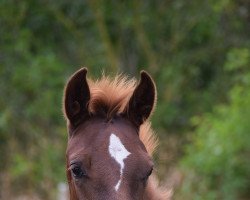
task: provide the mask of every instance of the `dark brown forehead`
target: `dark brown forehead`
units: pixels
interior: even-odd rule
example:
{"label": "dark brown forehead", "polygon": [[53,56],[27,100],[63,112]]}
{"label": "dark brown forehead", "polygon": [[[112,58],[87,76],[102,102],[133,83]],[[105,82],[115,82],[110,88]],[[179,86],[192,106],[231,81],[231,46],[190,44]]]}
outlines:
{"label": "dark brown forehead", "polygon": [[68,144],[67,155],[69,159],[73,159],[72,158],[82,154],[92,154],[93,152],[106,151],[109,142],[109,138],[112,133],[118,136],[121,140],[128,150],[132,152],[139,150],[147,152],[143,144],[140,140],[137,130],[130,121],[126,120],[121,117],[117,117],[113,119],[108,121],[105,119],[97,117],[93,117],[88,120],[79,126],[74,132],[73,136],[69,139]]}

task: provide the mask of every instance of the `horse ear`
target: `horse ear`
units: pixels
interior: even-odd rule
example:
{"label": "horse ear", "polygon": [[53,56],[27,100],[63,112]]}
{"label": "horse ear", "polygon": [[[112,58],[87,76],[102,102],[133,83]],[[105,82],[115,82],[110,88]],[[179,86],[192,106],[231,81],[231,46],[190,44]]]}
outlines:
{"label": "horse ear", "polygon": [[138,85],[135,89],[129,101],[128,105],[127,112],[129,118],[133,123],[134,121],[137,126],[140,126],[150,115],[154,107],[156,99],[156,91],[154,82],[148,73],[144,71],[141,71],[141,77],[140,81]]}
{"label": "horse ear", "polygon": [[64,107],[64,113],[65,117],[69,120],[70,124],[74,127],[76,127],[83,119],[89,115],[87,105],[90,99],[90,92],[88,84],[86,78],[87,70],[86,68],[82,68],[73,74],[66,85],[64,92],[64,103],[63,101]]}

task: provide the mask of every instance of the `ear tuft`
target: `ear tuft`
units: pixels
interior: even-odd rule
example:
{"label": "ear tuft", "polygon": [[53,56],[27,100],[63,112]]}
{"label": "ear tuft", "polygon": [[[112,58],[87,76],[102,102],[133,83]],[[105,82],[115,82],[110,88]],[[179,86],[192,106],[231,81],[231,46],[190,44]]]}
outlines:
{"label": "ear tuft", "polygon": [[156,91],[154,82],[148,73],[144,71],[141,71],[141,77],[140,81],[138,85],[135,89],[132,96],[131,97],[128,104],[127,112],[129,119],[133,122],[138,126],[140,126],[150,115],[154,107],[156,99]]}
{"label": "ear tuft", "polygon": [[81,68],[81,69],[74,73],[70,78],[67,84],[66,85],[64,93],[64,103],[63,101],[64,107],[64,111],[65,117],[69,120],[70,124],[76,127],[85,117],[89,115],[87,105],[89,101],[90,97],[90,92],[86,77],[87,72],[87,68]]}

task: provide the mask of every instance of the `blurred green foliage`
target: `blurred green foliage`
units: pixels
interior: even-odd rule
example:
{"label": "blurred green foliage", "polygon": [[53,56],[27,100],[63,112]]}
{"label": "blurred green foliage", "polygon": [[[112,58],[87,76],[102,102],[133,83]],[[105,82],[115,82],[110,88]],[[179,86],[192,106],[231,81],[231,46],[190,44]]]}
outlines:
{"label": "blurred green foliage", "polygon": [[[28,0],[22,1],[0,0],[0,8],[0,145],[1,158],[0,169],[0,199],[10,199],[11,195],[36,193],[43,199],[55,199],[55,190],[59,181],[65,181],[64,155],[67,138],[66,129],[61,110],[61,101],[64,84],[68,76],[81,66],[88,66],[90,76],[99,77],[103,70],[111,74],[122,72],[136,77],[141,69],[149,71],[155,79],[158,90],[158,106],[153,117],[153,124],[161,139],[160,153],[156,155],[160,175],[165,175],[170,165],[185,174],[183,183],[177,191],[175,199],[226,199],[249,198],[249,152],[248,135],[250,128],[248,124],[249,115],[250,27],[250,2],[246,0],[229,0],[187,1],[183,0],[167,1],[105,1],[76,1]],[[175,155],[169,159],[167,154]]]}
{"label": "blurred green foliage", "polygon": [[185,169],[186,177],[183,183],[182,192],[185,197],[189,199],[247,199],[250,194],[250,145],[249,146],[250,136],[249,132],[250,128],[249,118],[250,120],[250,74],[247,68],[250,64],[250,52],[246,49],[234,49],[228,53],[228,59],[225,66],[225,69],[235,74],[236,78],[234,85],[229,93],[229,104],[215,106],[213,112],[205,114],[200,117],[195,117],[192,119],[193,123],[197,127],[195,132],[192,136],[192,145],[188,145],[186,150],[187,154],[183,159],[183,165]]}

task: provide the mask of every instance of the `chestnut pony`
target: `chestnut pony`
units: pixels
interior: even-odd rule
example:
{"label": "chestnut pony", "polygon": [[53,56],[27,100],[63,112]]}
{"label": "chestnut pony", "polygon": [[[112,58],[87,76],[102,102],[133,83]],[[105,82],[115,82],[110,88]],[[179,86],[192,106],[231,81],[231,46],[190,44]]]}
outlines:
{"label": "chestnut pony", "polygon": [[154,178],[150,176],[153,170],[153,162],[151,157],[157,143],[156,138],[151,129],[150,123],[148,119],[154,108],[156,100],[156,92],[155,85],[151,77],[144,71],[141,72],[140,82],[138,83],[133,79],[120,75],[112,79],[104,75],[100,80],[95,81],[86,78],[87,68],[82,68],[72,75],[65,88],[63,107],[68,129],[68,143],[66,155],[67,161],[67,176],[70,193],[70,200],[165,200],[169,198],[169,192],[163,190],[159,188]]}

